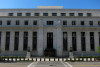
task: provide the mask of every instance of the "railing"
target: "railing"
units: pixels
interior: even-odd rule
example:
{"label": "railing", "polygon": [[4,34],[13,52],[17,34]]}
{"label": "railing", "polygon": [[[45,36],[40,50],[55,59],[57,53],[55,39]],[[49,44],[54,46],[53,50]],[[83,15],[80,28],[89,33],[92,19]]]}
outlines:
{"label": "railing", "polygon": [[4,62],[24,62],[24,61],[28,62],[31,61],[29,62],[38,61],[69,61],[73,62],[77,61],[78,63],[78,61],[87,62],[92,62],[97,61],[95,62],[100,61],[100,58],[2,58],[1,61]]}

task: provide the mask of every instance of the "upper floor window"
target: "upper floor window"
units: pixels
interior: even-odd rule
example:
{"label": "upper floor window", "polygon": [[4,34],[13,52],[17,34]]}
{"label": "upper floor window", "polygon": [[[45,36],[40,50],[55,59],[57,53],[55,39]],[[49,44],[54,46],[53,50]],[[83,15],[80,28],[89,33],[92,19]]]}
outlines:
{"label": "upper floor window", "polygon": [[63,23],[63,25],[67,25],[67,21],[64,20]]}
{"label": "upper floor window", "polygon": [[2,21],[0,19],[0,25],[2,25]]}
{"label": "upper floor window", "polygon": [[57,16],[57,13],[52,13],[52,16]]}
{"label": "upper floor window", "polygon": [[41,14],[39,13],[35,13],[34,16],[39,16]]}
{"label": "upper floor window", "polygon": [[98,25],[100,25],[100,21],[98,21]]}
{"label": "upper floor window", "polygon": [[48,13],[43,13],[43,16],[48,16]]}
{"label": "upper floor window", "polygon": [[28,21],[27,19],[24,23],[24,25],[28,25]]}
{"label": "upper floor window", "polygon": [[33,23],[33,25],[37,25],[37,20],[34,20]]}
{"label": "upper floor window", "polygon": [[93,21],[89,21],[89,24],[92,25],[93,25]]}
{"label": "upper floor window", "polygon": [[72,25],[76,25],[76,21],[72,21]]}
{"label": "upper floor window", "polygon": [[53,25],[53,21],[47,21],[47,25]]}
{"label": "upper floor window", "polygon": [[11,21],[9,20],[7,20],[7,25],[11,25]]}
{"label": "upper floor window", "polygon": [[17,16],[22,16],[22,13],[17,13]]}
{"label": "upper floor window", "polygon": [[8,16],[13,16],[13,13],[9,13]]}
{"label": "upper floor window", "polygon": [[26,13],[26,16],[31,16],[31,13]]}
{"label": "upper floor window", "polygon": [[78,13],[78,16],[83,16],[83,13]]}
{"label": "upper floor window", "polygon": [[16,25],[19,25],[20,24],[19,20],[16,20]]}
{"label": "upper floor window", "polygon": [[66,13],[61,13],[61,16],[66,16]]}
{"label": "upper floor window", "polygon": [[81,25],[84,25],[84,21],[81,21]]}
{"label": "upper floor window", "polygon": [[91,13],[87,13],[87,16],[92,16],[92,14]]}
{"label": "upper floor window", "polygon": [[74,16],[74,13],[69,13],[69,16]]}

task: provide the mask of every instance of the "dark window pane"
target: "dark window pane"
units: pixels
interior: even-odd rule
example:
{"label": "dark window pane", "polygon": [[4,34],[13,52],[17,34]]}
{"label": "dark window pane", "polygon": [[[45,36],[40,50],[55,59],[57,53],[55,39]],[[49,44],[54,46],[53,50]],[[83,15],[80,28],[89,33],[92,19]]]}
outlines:
{"label": "dark window pane", "polygon": [[33,32],[33,45],[32,50],[37,50],[37,32]]}
{"label": "dark window pane", "polygon": [[20,24],[19,20],[16,20],[16,25],[19,25]]}
{"label": "dark window pane", "polygon": [[24,25],[28,25],[28,21],[26,20],[24,23]]}
{"label": "dark window pane", "polygon": [[67,25],[67,21],[63,21],[63,25]]}
{"label": "dark window pane", "polygon": [[69,16],[74,16],[74,13],[69,13]]}
{"label": "dark window pane", "polygon": [[66,51],[67,51],[68,46],[67,45],[67,32],[63,32],[63,50]]}
{"label": "dark window pane", "polygon": [[76,21],[72,21],[72,25],[76,25]]}
{"label": "dark window pane", "polygon": [[34,22],[33,20],[33,25],[37,25],[37,20],[35,20]]}
{"label": "dark window pane", "polygon": [[48,13],[43,13],[43,16],[48,16]]}
{"label": "dark window pane", "polygon": [[93,21],[89,21],[89,24],[92,25],[93,25]]}
{"label": "dark window pane", "polygon": [[17,16],[22,16],[22,13],[17,13]]}
{"label": "dark window pane", "polygon": [[78,16],[83,16],[83,13],[78,13]]}
{"label": "dark window pane", "polygon": [[100,21],[98,21],[98,25],[100,25]]}
{"label": "dark window pane", "polygon": [[53,21],[47,21],[47,25],[53,25]]}
{"label": "dark window pane", "polygon": [[0,19],[0,25],[2,25],[2,21]]}
{"label": "dark window pane", "polygon": [[87,13],[87,16],[92,16],[92,14],[91,13]]}
{"label": "dark window pane", "polygon": [[84,25],[84,21],[81,21],[81,25]]}
{"label": "dark window pane", "polygon": [[33,15],[38,16],[40,15],[40,13],[36,13]]}
{"label": "dark window pane", "polygon": [[26,13],[26,16],[31,16],[31,14],[30,13]]}
{"label": "dark window pane", "polygon": [[13,13],[9,13],[8,16],[13,16]]}
{"label": "dark window pane", "polygon": [[57,16],[57,13],[52,13],[52,16]]}
{"label": "dark window pane", "polygon": [[61,13],[61,16],[66,16],[66,13]]}
{"label": "dark window pane", "polygon": [[11,25],[11,21],[9,19],[7,22],[7,25]]}

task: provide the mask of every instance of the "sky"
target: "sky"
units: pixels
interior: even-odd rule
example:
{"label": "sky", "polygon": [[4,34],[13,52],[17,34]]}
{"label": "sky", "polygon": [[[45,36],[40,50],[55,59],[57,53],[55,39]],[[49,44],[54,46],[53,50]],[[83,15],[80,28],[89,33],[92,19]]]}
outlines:
{"label": "sky", "polygon": [[10,9],[15,8],[37,8],[37,6],[63,6],[63,8],[68,9],[100,9],[100,0],[0,0],[0,9],[7,9],[8,7],[8,9],[12,8]]}

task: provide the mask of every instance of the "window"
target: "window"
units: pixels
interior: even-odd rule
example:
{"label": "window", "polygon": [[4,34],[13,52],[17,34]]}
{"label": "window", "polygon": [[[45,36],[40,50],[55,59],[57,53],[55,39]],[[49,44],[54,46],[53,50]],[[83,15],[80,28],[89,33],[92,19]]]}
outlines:
{"label": "window", "polygon": [[28,25],[28,21],[27,19],[24,23],[24,25]]}
{"label": "window", "polygon": [[67,25],[67,21],[63,21],[63,25]]}
{"label": "window", "polygon": [[92,14],[91,13],[87,13],[87,16],[92,16]]}
{"label": "window", "polygon": [[100,21],[98,21],[98,25],[100,25]]}
{"label": "window", "polygon": [[1,46],[1,31],[0,33],[0,48]]}
{"label": "window", "polygon": [[93,21],[89,21],[89,24],[92,25],[93,25]]}
{"label": "window", "polygon": [[52,13],[52,16],[57,16],[57,13]]}
{"label": "window", "polygon": [[19,25],[20,24],[18,19],[17,21],[16,19],[16,25]]}
{"label": "window", "polygon": [[99,38],[99,47],[100,45],[100,32],[98,32]]}
{"label": "window", "polygon": [[53,21],[47,21],[47,25],[53,25]]}
{"label": "window", "polygon": [[5,50],[9,51],[7,50],[9,50],[10,42],[10,32],[6,32],[6,37],[5,46]]}
{"label": "window", "polygon": [[26,16],[31,16],[31,13],[26,13]]}
{"label": "window", "polygon": [[69,16],[74,16],[74,13],[69,13]]}
{"label": "window", "polygon": [[33,32],[33,40],[32,45],[33,43],[32,47],[32,50],[37,50],[37,32]]}
{"label": "window", "polygon": [[37,25],[37,20],[35,20],[34,22],[33,20],[33,25]]}
{"label": "window", "polygon": [[72,25],[76,25],[76,21],[72,21]]}
{"label": "window", "polygon": [[9,19],[7,22],[7,25],[11,25],[11,21]]}
{"label": "window", "polygon": [[90,47],[91,51],[94,51],[95,50],[94,41],[94,32],[90,32]]}
{"label": "window", "polygon": [[13,16],[13,13],[9,13],[8,16]]}
{"label": "window", "polygon": [[81,32],[81,49],[82,51],[86,51],[86,47],[85,38],[85,32]]}
{"label": "window", "polygon": [[22,16],[22,13],[17,13],[17,16]]}
{"label": "window", "polygon": [[81,21],[81,25],[84,25],[84,21]]}
{"label": "window", "polygon": [[83,13],[78,13],[78,16],[83,16]]}
{"label": "window", "polygon": [[39,16],[41,14],[39,13],[35,13],[34,16]]}
{"label": "window", "polygon": [[43,13],[43,16],[48,16],[48,13]]}
{"label": "window", "polygon": [[66,13],[61,13],[61,16],[66,16]]}
{"label": "window", "polygon": [[0,25],[2,25],[2,21],[0,19]]}
{"label": "window", "polygon": [[67,51],[68,46],[67,41],[67,32],[63,32],[63,50],[66,51]]}

